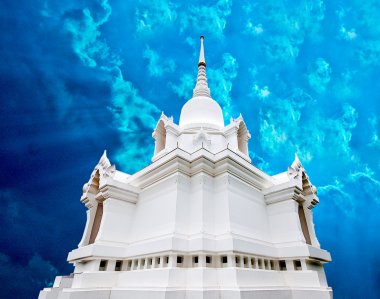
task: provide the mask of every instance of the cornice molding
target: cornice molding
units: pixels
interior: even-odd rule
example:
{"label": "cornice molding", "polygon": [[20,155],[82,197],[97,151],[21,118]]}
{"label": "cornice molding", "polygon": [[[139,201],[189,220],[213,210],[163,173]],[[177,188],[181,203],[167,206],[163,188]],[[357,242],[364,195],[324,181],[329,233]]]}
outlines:
{"label": "cornice molding", "polygon": [[138,194],[133,190],[127,188],[130,186],[126,185],[124,189],[113,185],[106,185],[101,187],[100,191],[97,196],[97,200],[99,196],[99,198],[103,198],[103,200],[106,200],[110,198],[132,203],[136,203],[138,199]]}
{"label": "cornice molding", "polygon": [[269,191],[264,191],[264,197],[267,204],[268,205],[281,202],[283,201],[292,200],[299,202],[303,201],[302,196],[302,190],[296,186],[291,186],[286,188],[282,188],[278,190],[270,191],[271,189]]}
{"label": "cornice molding", "polygon": [[183,173],[188,176],[193,176],[201,172],[203,172],[213,177],[219,176],[224,173],[229,173],[260,190],[268,187],[272,185],[271,178],[235,153],[227,149],[215,155],[205,149],[201,149],[192,154],[187,153],[180,149],[176,149],[161,158],[139,172],[129,177],[128,182],[132,185],[143,189],[177,172]]}

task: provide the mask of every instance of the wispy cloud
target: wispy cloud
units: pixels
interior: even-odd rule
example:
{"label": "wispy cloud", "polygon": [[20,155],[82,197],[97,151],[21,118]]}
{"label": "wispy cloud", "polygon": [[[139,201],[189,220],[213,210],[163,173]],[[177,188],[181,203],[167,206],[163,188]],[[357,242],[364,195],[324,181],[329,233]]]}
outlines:
{"label": "wispy cloud", "polygon": [[67,12],[65,16],[65,28],[72,36],[72,45],[74,52],[78,55],[82,62],[90,67],[96,67],[99,63],[103,65],[107,64],[120,66],[121,62],[119,58],[111,52],[106,42],[101,39],[101,33],[99,27],[108,21],[112,11],[111,7],[107,0],[99,0],[100,8],[95,15],[88,7],[78,11],[76,10]]}
{"label": "wispy cloud", "polygon": [[[3,281],[7,281],[8,286],[0,291],[0,296],[3,298],[8,298],[9,294],[6,290],[11,289],[23,298],[27,298],[31,296],[30,291],[36,287],[42,288],[52,286],[54,277],[58,274],[57,269],[49,261],[44,259],[39,254],[35,254],[28,260],[26,265],[17,264],[12,261],[10,257],[0,251],[0,266],[2,270],[0,272],[0,278]],[[8,280],[15,273],[17,273],[17,279]],[[23,283],[19,284],[21,280]]]}
{"label": "wispy cloud", "polygon": [[293,63],[299,54],[300,46],[307,37],[310,40],[320,40],[320,25],[324,17],[325,6],[323,1],[301,1],[294,4],[288,4],[283,1],[269,1],[264,3],[257,3],[245,5],[244,10],[247,16],[245,33],[255,36],[260,35],[266,30],[263,40],[264,44],[262,48],[268,59],[273,62],[289,63]]}
{"label": "wispy cloud", "polygon": [[150,76],[155,77],[161,77],[166,74],[169,73],[173,72],[176,66],[176,65],[173,59],[167,58],[163,58],[159,56],[158,52],[155,51],[148,46],[147,46],[143,53],[143,57],[147,59],[148,61],[148,69]]}
{"label": "wispy cloud", "polygon": [[331,202],[338,208],[342,210],[346,215],[350,217],[354,217],[356,212],[356,205],[354,197],[350,194],[348,189],[345,184],[336,178],[331,184],[323,186],[318,186],[318,195]]}
{"label": "wispy cloud", "polygon": [[336,177],[332,183],[327,185],[318,187],[318,194],[327,200],[332,202],[349,217],[356,217],[362,203],[359,199],[364,195],[370,201],[372,201],[376,204],[380,204],[380,181],[377,179],[374,171],[366,165],[359,162],[355,166],[357,169],[343,176],[339,179]]}
{"label": "wispy cloud", "polygon": [[186,73],[187,74],[183,74],[179,79],[181,81],[177,84],[175,84],[170,82],[169,85],[175,94],[176,94],[180,97],[186,99],[190,99],[192,96],[192,91],[195,86],[196,77],[193,75]]}
{"label": "wispy cloud", "polygon": [[264,149],[273,154],[281,152],[299,152],[300,156],[308,161],[312,160],[314,156],[323,154],[327,148],[334,149],[334,155],[343,155],[346,157],[351,157],[351,150],[350,143],[352,135],[352,130],[357,126],[357,112],[353,106],[346,104],[342,106],[342,111],[338,117],[330,117],[323,115],[321,111],[315,111],[315,102],[312,97],[300,89],[296,89],[288,98],[275,98],[268,104],[260,111],[260,132],[261,144]]}
{"label": "wispy cloud", "polygon": [[263,99],[267,98],[270,94],[271,92],[269,90],[268,86],[260,87],[256,84],[254,84],[252,89],[254,94],[255,95],[260,98]]}
{"label": "wispy cloud", "polygon": [[191,5],[181,13],[181,31],[189,30],[190,28],[194,33],[194,31],[205,34],[210,34],[214,35],[219,38],[223,37],[223,34],[227,24],[227,17],[231,14],[232,0],[220,0],[215,3],[217,4],[201,5]]}
{"label": "wispy cloud", "polygon": [[[160,111],[156,106],[140,95],[138,90],[133,86],[132,82],[125,79],[121,69],[121,59],[111,51],[108,45],[102,38],[100,27],[107,22],[111,14],[111,7],[106,0],[101,0],[101,10],[93,11],[89,8],[84,8],[80,14],[76,14],[74,19],[71,14],[65,21],[67,30],[72,36],[73,49],[85,65],[92,68],[97,68],[109,74],[109,83],[112,93],[112,97],[110,100],[109,110],[113,113],[115,127],[122,132],[143,132],[148,129],[153,129]],[[130,163],[130,161],[138,161],[134,157],[139,156],[146,164],[149,160],[149,156],[141,157],[138,151],[128,150],[129,156],[125,157],[125,148],[131,148],[127,139],[122,136],[121,139],[124,147],[117,151],[116,158],[120,164],[130,170],[135,171],[140,166],[141,160],[136,164]],[[165,70],[158,68],[155,59],[157,54],[147,47],[144,56],[149,59],[150,72],[155,75]]]}
{"label": "wispy cloud", "polygon": [[377,40],[367,40],[360,43],[357,52],[359,59],[360,62],[365,66],[376,66],[380,65],[380,42]]}
{"label": "wispy cloud", "polygon": [[354,183],[358,185],[365,191],[368,198],[373,198],[379,205],[380,203],[380,182],[377,178],[376,180],[376,175],[374,171],[369,167],[367,165],[363,165],[359,170],[349,173],[349,181]]}
{"label": "wispy cloud", "polygon": [[367,144],[371,147],[378,149],[380,149],[380,127],[378,119],[378,117],[374,115],[372,115],[368,120],[370,126],[371,136],[370,142]]}
{"label": "wispy cloud", "polygon": [[209,83],[212,94],[212,97],[220,103],[223,109],[225,119],[229,119],[231,116],[235,116],[234,113],[234,106],[232,100],[231,94],[233,86],[233,80],[237,77],[238,63],[236,59],[232,54],[228,53],[224,53],[222,57],[222,62],[219,67],[215,68],[209,68]]}
{"label": "wispy cloud", "polygon": [[175,23],[181,33],[191,31],[191,33],[198,32],[198,34],[204,34],[213,35],[219,38],[223,37],[225,29],[227,25],[227,17],[231,14],[232,0],[220,0],[213,4],[204,3],[196,4],[185,3],[186,5],[166,0],[163,1],[153,0],[148,1],[140,1],[140,5],[136,10],[136,28],[137,32],[150,34],[156,32],[169,29],[169,26]]}
{"label": "wispy cloud", "polygon": [[328,85],[331,79],[331,67],[329,63],[324,59],[323,58],[319,58],[309,67],[309,71],[307,77],[310,85],[316,92],[321,93],[325,92]]}
{"label": "wispy cloud", "polygon": [[339,32],[340,33],[340,37],[346,40],[351,41],[357,38],[357,34],[355,29],[354,28],[348,29],[343,25],[341,25]]}
{"label": "wispy cloud", "polygon": [[261,35],[264,31],[263,25],[260,23],[255,25],[250,19],[249,21],[247,21],[246,27],[244,32],[252,35],[255,36]]}
{"label": "wispy cloud", "polygon": [[140,1],[140,5],[136,10],[136,26],[137,32],[149,33],[154,32],[158,30],[162,30],[162,27],[170,25],[176,21],[177,17],[176,6],[173,2],[165,0],[150,0],[146,1]]}

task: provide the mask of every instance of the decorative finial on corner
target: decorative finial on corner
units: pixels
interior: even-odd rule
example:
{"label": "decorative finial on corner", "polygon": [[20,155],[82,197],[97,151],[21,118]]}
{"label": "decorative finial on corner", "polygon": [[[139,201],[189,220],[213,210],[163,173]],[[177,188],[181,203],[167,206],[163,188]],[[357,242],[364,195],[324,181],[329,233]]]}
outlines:
{"label": "decorative finial on corner", "polygon": [[302,164],[301,161],[300,161],[298,156],[296,152],[295,155],[295,157],[293,162],[292,164],[292,168],[298,170],[300,167],[301,169]]}
{"label": "decorative finial on corner", "polygon": [[105,149],[99,161],[98,165],[102,165],[101,166],[106,168],[110,166],[111,166],[111,164],[107,156],[107,152],[106,149]]}

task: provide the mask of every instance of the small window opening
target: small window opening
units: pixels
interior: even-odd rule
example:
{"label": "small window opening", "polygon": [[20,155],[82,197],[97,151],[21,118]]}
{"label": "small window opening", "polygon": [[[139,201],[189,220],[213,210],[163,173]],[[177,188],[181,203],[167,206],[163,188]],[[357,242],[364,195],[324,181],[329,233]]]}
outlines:
{"label": "small window opening", "polygon": [[272,260],[270,260],[270,270],[273,270],[274,268],[274,261]]}
{"label": "small window opening", "polygon": [[177,256],[177,264],[182,264],[183,262],[183,256]]}
{"label": "small window opening", "polygon": [[255,267],[255,259],[253,258],[251,258],[251,266],[254,267]]}
{"label": "small window opening", "polygon": [[209,264],[211,263],[211,256],[206,256],[206,263]]}
{"label": "small window opening", "polygon": [[193,259],[194,264],[198,264],[198,256],[194,256]]}
{"label": "small window opening", "polygon": [[138,265],[138,260],[134,260],[133,263],[133,269],[137,269]]}
{"label": "small window opening", "polygon": [[99,271],[105,271],[107,266],[107,260],[101,260],[100,263],[99,267]]}
{"label": "small window opening", "polygon": [[280,260],[279,263],[279,267],[281,271],[286,271],[287,270],[286,265],[286,264],[285,260]]}
{"label": "small window opening", "polygon": [[245,257],[243,259],[244,266],[246,267],[248,264],[248,259],[249,258]]}
{"label": "small window opening", "polygon": [[239,265],[240,261],[240,257],[239,256],[235,256],[235,261],[236,265]]}
{"label": "small window opening", "polygon": [[294,260],[294,266],[295,270],[302,270],[302,268],[301,261],[299,260]]}
{"label": "small window opening", "polygon": [[148,260],[148,265],[152,266],[151,265],[153,264],[153,260],[154,259],[150,258]]}
{"label": "small window opening", "polygon": [[261,269],[263,268],[263,264],[261,259],[258,259],[258,268]]}
{"label": "small window opening", "polygon": [[169,262],[169,257],[167,255],[165,258],[165,263],[168,264]]}
{"label": "small window opening", "polygon": [[144,267],[145,265],[145,259],[142,259],[141,262],[141,267]]}
{"label": "small window opening", "polygon": [[156,265],[160,265],[161,261],[161,259],[162,258],[158,257],[156,259]]}
{"label": "small window opening", "polygon": [[227,264],[227,263],[228,259],[227,261],[227,256],[222,256],[221,259],[223,264]]}
{"label": "small window opening", "polygon": [[116,261],[115,266],[115,271],[121,271],[122,265],[122,261],[118,260],[120,261]]}

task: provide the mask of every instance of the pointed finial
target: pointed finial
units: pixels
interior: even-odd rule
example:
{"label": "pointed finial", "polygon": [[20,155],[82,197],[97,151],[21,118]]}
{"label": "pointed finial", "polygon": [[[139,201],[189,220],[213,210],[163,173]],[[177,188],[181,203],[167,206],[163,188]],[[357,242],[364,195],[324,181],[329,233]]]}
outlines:
{"label": "pointed finial", "polygon": [[200,48],[200,52],[198,66],[202,65],[206,66],[206,64],[204,52],[204,47],[203,43],[204,39],[204,36],[200,36],[200,44],[201,42]]}
{"label": "pointed finial", "polygon": [[200,52],[198,66],[198,73],[197,78],[196,85],[193,91],[193,97],[201,96],[210,97],[210,91],[208,87],[206,72],[206,65],[204,51],[204,47],[203,42],[204,38],[202,35],[200,38]]}
{"label": "pointed finial", "polygon": [[299,170],[297,169],[301,168],[302,164],[301,161],[300,161],[298,156],[296,152],[295,154],[295,158],[291,166],[294,169]]}
{"label": "pointed finial", "polygon": [[105,166],[103,167],[107,167],[111,166],[111,164],[107,156],[107,152],[105,149],[98,163],[100,165]]}

